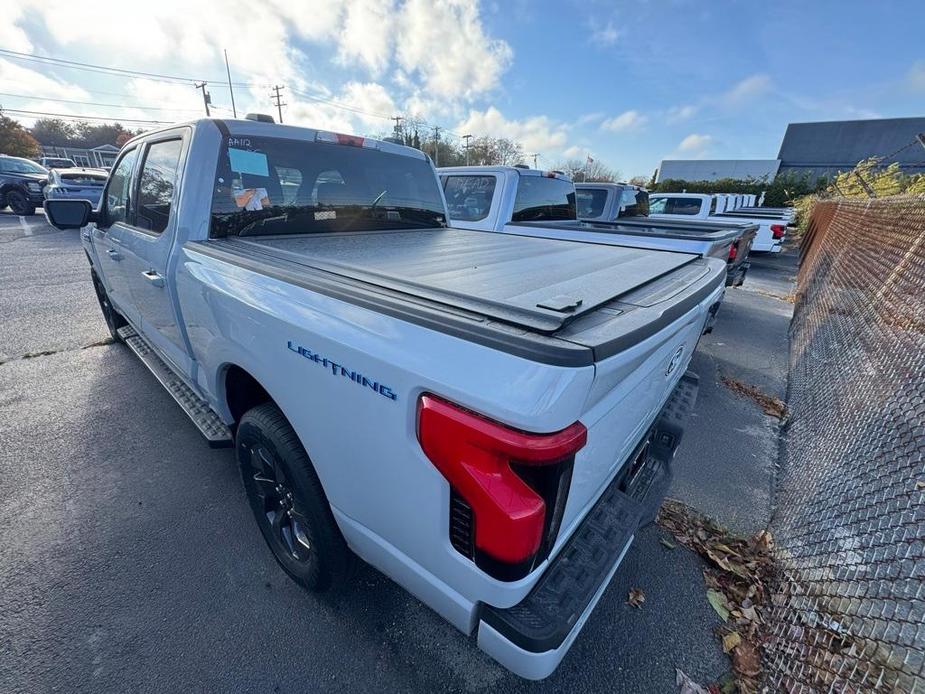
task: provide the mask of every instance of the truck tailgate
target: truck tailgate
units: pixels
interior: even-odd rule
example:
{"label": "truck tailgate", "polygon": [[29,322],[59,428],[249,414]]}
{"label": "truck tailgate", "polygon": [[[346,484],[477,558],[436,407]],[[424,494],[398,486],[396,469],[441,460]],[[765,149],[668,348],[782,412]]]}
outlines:
{"label": "truck tailgate", "polygon": [[246,252],[250,256],[280,260],[307,268],[319,270],[477,314],[522,328],[546,334],[555,333],[568,323],[697,259],[693,254],[580,243],[559,240],[448,228],[440,229],[255,237],[220,240],[221,244]]}

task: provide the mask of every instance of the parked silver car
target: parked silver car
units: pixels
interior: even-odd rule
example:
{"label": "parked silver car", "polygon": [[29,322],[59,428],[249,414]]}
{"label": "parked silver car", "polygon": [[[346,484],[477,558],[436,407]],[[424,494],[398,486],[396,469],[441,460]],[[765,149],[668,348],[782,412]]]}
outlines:
{"label": "parked silver car", "polygon": [[97,206],[103,189],[108,178],[108,172],[100,169],[80,168],[69,168],[65,169],[50,169],[48,176],[49,183],[44,190],[45,199],[82,199],[89,200],[93,206]]}

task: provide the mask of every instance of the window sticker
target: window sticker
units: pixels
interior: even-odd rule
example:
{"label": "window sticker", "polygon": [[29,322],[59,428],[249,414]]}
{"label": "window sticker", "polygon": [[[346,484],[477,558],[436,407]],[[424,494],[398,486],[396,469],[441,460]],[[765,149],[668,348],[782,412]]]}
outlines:
{"label": "window sticker", "polygon": [[228,148],[228,152],[232,171],[240,173],[256,175],[265,177],[269,175],[267,156],[265,153],[232,148]]}
{"label": "window sticker", "polygon": [[237,206],[245,210],[252,211],[260,210],[271,205],[266,188],[247,188],[235,193],[235,201]]}

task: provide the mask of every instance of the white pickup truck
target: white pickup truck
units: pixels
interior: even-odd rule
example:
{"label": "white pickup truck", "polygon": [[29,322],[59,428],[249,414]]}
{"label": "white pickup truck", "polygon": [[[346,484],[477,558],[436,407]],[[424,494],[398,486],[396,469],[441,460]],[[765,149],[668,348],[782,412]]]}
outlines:
{"label": "white pickup truck", "polygon": [[[525,167],[493,166],[471,166],[467,167],[446,167],[438,170],[444,186],[451,223],[460,228],[564,239],[589,243],[675,251],[722,259],[727,262],[726,286],[741,284],[748,268],[747,255],[756,227],[745,222],[730,223],[666,220],[649,220],[644,214],[649,193],[636,188],[623,199],[623,184],[581,184],[588,186],[604,186],[604,215],[618,213],[632,207],[633,218],[620,217],[614,221],[598,218],[585,221],[578,218],[579,194],[570,179],[560,172],[532,170]],[[588,201],[584,198],[581,209],[588,213]]]}
{"label": "white pickup truck", "polygon": [[512,671],[526,678],[543,678],[557,668],[607,586],[638,529],[653,519],[668,486],[684,417],[696,398],[697,379],[685,371],[708,316],[723,291],[724,262],[692,255],[448,228],[445,200],[431,161],[418,150],[361,137],[249,120],[204,119],[144,133],[127,143],[118,155],[98,209],[81,200],[46,200],[46,216],[58,228],[79,229],[104,317],[114,337],[135,352],[214,446],[232,446],[257,524],[279,565],[298,583],[315,591],[342,584],[356,555],[409,590]]}
{"label": "white pickup truck", "polygon": [[758,230],[752,246],[752,251],[771,252],[780,252],[786,234],[787,226],[792,220],[792,213],[782,211],[777,208],[757,208],[742,210],[736,206],[731,209],[727,206],[726,211],[721,212],[717,211],[717,197],[709,194],[683,193],[654,193],[649,195],[649,216],[653,219],[684,219],[724,222],[751,222],[758,225]]}
{"label": "white pickup truck", "polygon": [[[577,215],[580,221],[593,223],[596,230],[606,223],[615,222],[614,231],[631,232],[650,234],[656,233],[673,240],[679,234],[689,236],[693,234],[701,239],[711,238],[713,246],[701,249],[705,254],[721,257],[724,252],[728,258],[726,286],[742,286],[750,265],[748,257],[759,226],[746,221],[731,221],[725,222],[679,218],[660,217],[649,219],[649,193],[641,187],[626,183],[601,182],[575,183]],[[731,239],[731,245],[722,249],[723,239]]]}

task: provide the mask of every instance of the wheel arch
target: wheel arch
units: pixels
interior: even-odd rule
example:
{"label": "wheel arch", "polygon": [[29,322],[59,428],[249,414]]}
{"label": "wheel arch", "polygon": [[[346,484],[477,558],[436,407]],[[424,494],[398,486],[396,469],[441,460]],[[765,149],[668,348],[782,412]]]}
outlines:
{"label": "wheel arch", "polygon": [[222,389],[223,404],[235,424],[239,422],[244,413],[256,406],[268,402],[279,405],[262,383],[246,369],[234,363],[228,363],[222,367],[220,382]]}

